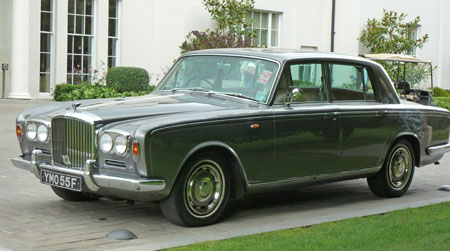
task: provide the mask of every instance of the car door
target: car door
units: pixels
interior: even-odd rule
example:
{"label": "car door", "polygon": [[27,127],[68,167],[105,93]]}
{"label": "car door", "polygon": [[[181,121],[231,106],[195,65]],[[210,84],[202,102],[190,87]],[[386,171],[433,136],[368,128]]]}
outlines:
{"label": "car door", "polygon": [[[298,62],[286,65],[275,93],[273,104],[273,109],[275,122],[275,149],[276,147],[274,179],[285,179],[334,172],[341,161],[340,157],[341,151],[339,139],[340,131],[340,121],[337,107],[328,101],[328,92],[326,86],[324,64],[319,62],[307,63]],[[301,92],[290,105],[285,105],[289,100],[289,92],[294,88],[298,88]]]}
{"label": "car door", "polygon": [[329,73],[331,100],[338,108],[340,112],[342,149],[342,158],[341,171],[347,171],[381,166],[383,159],[384,151],[384,147],[390,135],[390,124],[379,98],[369,67],[365,66],[345,63],[331,63],[326,66]]}

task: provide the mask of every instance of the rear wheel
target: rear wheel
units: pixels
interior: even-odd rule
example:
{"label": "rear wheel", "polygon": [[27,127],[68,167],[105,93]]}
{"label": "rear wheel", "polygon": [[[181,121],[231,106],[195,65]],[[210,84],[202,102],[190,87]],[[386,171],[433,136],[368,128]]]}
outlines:
{"label": "rear wheel", "polygon": [[169,220],[176,224],[184,226],[202,226],[212,224],[218,221],[221,217],[227,206],[230,195],[230,175],[224,159],[219,153],[209,152],[197,156],[191,159],[183,169],[180,174],[169,197],[159,204],[163,213]]}
{"label": "rear wheel", "polygon": [[375,195],[383,197],[400,197],[408,190],[413,178],[415,165],[414,160],[415,160],[413,151],[410,143],[405,140],[398,140],[391,149],[380,172],[376,175],[367,179],[369,187]]}
{"label": "rear wheel", "polygon": [[70,201],[85,201],[96,200],[100,197],[95,195],[81,192],[74,191],[57,187],[53,186],[51,186],[52,189],[56,195],[65,200]]}

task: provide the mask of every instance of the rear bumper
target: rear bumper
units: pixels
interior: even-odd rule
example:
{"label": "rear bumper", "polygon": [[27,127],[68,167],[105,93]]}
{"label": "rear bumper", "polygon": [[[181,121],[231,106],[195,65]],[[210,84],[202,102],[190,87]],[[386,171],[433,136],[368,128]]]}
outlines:
{"label": "rear bumper", "polygon": [[41,169],[64,173],[83,177],[84,183],[88,189],[94,192],[98,191],[101,188],[109,188],[132,192],[151,192],[164,190],[166,186],[165,181],[161,179],[132,179],[114,176],[98,174],[94,174],[92,170],[95,165],[95,160],[87,160],[82,170],[69,169],[43,163],[39,163],[39,158],[42,153],[40,150],[34,150],[31,155],[31,161],[27,160],[22,157],[16,157],[11,159],[12,164],[18,168],[30,171],[41,181]]}
{"label": "rear bumper", "polygon": [[445,153],[450,152],[450,143],[446,143],[448,144],[435,146],[429,147],[427,149],[427,153],[430,155],[441,155]]}

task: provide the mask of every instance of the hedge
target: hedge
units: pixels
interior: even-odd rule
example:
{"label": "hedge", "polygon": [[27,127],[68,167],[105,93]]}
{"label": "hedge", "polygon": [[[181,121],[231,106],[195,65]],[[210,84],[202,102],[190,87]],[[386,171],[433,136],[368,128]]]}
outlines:
{"label": "hedge", "polygon": [[148,73],[145,69],[141,68],[133,67],[114,67],[109,69],[106,77],[106,86],[120,92],[134,91],[135,92],[144,91],[148,89],[150,79]]}
{"label": "hedge", "polygon": [[135,96],[144,95],[150,93],[154,88],[154,86],[149,86],[145,91],[133,92],[126,91],[121,93],[114,89],[101,85],[92,85],[87,83],[85,84],[76,85],[68,84],[62,84],[56,85],[54,93],[53,93],[55,101],[70,101],[88,99],[107,98],[127,96]]}

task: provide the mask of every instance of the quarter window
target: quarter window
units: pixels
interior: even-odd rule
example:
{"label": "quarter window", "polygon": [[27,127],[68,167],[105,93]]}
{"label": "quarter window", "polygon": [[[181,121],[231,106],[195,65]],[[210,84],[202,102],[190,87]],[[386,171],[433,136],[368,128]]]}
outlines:
{"label": "quarter window", "polygon": [[331,64],[329,68],[330,75],[331,89],[331,97],[333,101],[346,101],[350,100],[361,101],[375,101],[376,99],[371,79],[369,74],[367,68],[359,66],[349,65],[335,64]]}
{"label": "quarter window", "polygon": [[250,28],[255,32],[256,36],[252,41],[252,45],[271,47],[278,47],[279,31],[279,20],[280,14],[277,13],[267,12],[251,11],[248,16],[248,20],[253,19],[253,23],[252,23]]}
{"label": "quarter window", "polygon": [[93,0],[68,0],[68,43],[67,66],[67,83],[79,84],[83,81],[90,81],[90,74],[92,65],[93,45],[94,34],[93,29]]}
{"label": "quarter window", "polygon": [[51,82],[52,65],[53,45],[53,0],[41,0],[41,16],[40,39],[40,76],[39,83],[40,81],[39,90],[41,92],[46,93],[50,92]]}

